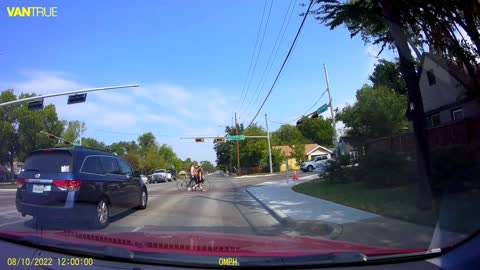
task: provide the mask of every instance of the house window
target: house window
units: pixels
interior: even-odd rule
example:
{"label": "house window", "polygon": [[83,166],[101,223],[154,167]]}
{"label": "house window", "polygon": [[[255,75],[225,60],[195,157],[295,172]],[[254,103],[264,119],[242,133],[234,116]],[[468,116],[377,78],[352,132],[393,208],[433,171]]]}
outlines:
{"label": "house window", "polygon": [[431,121],[430,117],[425,117],[425,127],[427,128],[431,128]]}
{"label": "house window", "polygon": [[430,117],[431,119],[431,127],[435,127],[440,126],[441,122],[440,120],[440,116],[439,114],[435,114]]}
{"label": "house window", "polygon": [[357,159],[359,154],[358,151],[350,151],[350,159],[355,160]]}
{"label": "house window", "polygon": [[452,120],[455,121],[463,120],[464,118],[464,116],[463,109],[454,109],[456,110],[452,110]]}
{"label": "house window", "polygon": [[426,74],[427,76],[428,82],[430,86],[434,85],[436,82],[436,78],[433,72],[433,70],[428,70]]}

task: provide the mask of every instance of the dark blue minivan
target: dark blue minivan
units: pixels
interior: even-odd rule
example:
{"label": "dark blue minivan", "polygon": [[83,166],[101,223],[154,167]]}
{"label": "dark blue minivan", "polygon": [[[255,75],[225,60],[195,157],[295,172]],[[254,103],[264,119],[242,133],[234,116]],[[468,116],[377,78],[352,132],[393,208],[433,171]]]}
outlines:
{"label": "dark blue minivan", "polygon": [[56,148],[36,150],[30,153],[25,162],[23,171],[17,176],[16,208],[23,215],[33,216],[35,221],[40,222],[53,217],[61,217],[67,221],[79,218],[87,221],[96,228],[105,228],[109,223],[110,217],[130,208],[146,209],[148,197],[147,188],[138,173],[134,173],[128,162],[112,153],[108,152],[81,147]]}

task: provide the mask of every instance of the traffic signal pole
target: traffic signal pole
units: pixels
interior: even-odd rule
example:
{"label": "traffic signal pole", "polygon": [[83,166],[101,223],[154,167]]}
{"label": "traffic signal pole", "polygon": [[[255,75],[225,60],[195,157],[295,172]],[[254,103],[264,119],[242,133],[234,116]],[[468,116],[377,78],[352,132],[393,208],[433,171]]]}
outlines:
{"label": "traffic signal pole", "polygon": [[[240,172],[240,162],[239,145],[239,141],[236,142],[237,154],[237,176]],[[236,135],[238,135],[238,127],[237,118],[237,114],[235,111],[235,123]]]}
{"label": "traffic signal pole", "polygon": [[268,150],[269,158],[269,166],[270,172],[272,175],[273,171],[272,160],[271,148],[270,139],[270,135],[268,127],[268,123],[267,114],[265,114],[266,127],[267,135]]}
{"label": "traffic signal pole", "polygon": [[336,124],[334,111],[333,106],[332,97],[331,97],[329,81],[328,76],[327,69],[325,64],[323,64],[326,82],[327,86],[327,90],[329,99],[329,105],[331,113],[333,130],[334,131],[333,138],[333,143],[335,150],[335,154],[337,150],[337,137]]}

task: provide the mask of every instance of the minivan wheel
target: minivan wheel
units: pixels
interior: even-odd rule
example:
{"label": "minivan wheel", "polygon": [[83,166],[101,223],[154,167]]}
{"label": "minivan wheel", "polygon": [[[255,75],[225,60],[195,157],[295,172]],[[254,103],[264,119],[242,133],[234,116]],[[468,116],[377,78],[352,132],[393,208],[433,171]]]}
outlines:
{"label": "minivan wheel", "polygon": [[313,170],[313,166],[308,166],[307,169],[308,172],[312,172]]}
{"label": "minivan wheel", "polygon": [[99,229],[104,228],[109,224],[109,217],[110,211],[108,202],[105,199],[101,199],[97,204],[95,208],[94,225],[94,227]]}
{"label": "minivan wheel", "polygon": [[148,195],[146,190],[144,189],[142,189],[140,196],[140,201],[138,207],[136,208],[141,210],[146,209],[148,202]]}

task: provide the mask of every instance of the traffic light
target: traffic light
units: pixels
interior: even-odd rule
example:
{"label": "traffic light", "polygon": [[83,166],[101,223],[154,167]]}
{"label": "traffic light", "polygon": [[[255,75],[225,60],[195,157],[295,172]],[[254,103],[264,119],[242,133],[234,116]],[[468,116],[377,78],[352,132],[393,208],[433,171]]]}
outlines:
{"label": "traffic light", "polygon": [[214,143],[221,143],[225,142],[225,138],[223,137],[217,137],[214,139]]}
{"label": "traffic light", "polygon": [[42,99],[38,100],[32,101],[28,103],[28,110],[33,111],[42,110],[44,107],[44,101],[45,100]]}
{"label": "traffic light", "polygon": [[71,142],[65,140],[62,142],[66,145],[71,145]]}
{"label": "traffic light", "polygon": [[303,123],[303,119],[301,119],[296,122],[296,126],[297,126]]}
{"label": "traffic light", "polygon": [[319,117],[318,113],[316,112],[314,112],[313,114],[312,112],[311,119],[315,119]]}
{"label": "traffic light", "polygon": [[52,139],[56,139],[57,138],[53,135],[51,134],[48,134],[48,138],[54,140]]}
{"label": "traffic light", "polygon": [[87,95],[85,92],[84,94],[80,94],[70,95],[68,98],[67,104],[72,104],[81,103],[86,101],[86,97]]}
{"label": "traffic light", "polygon": [[204,142],[204,138],[195,138],[195,142]]}

